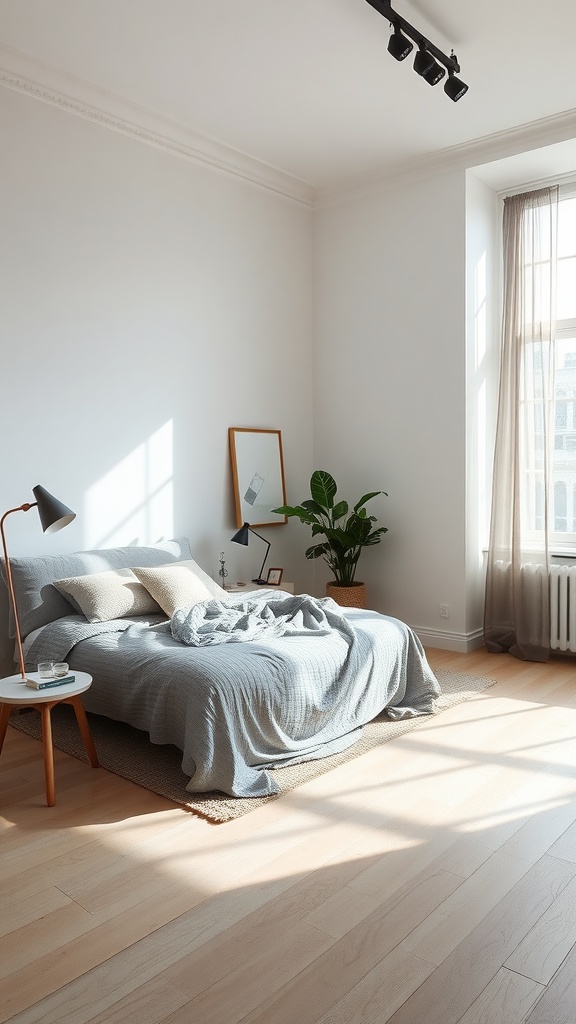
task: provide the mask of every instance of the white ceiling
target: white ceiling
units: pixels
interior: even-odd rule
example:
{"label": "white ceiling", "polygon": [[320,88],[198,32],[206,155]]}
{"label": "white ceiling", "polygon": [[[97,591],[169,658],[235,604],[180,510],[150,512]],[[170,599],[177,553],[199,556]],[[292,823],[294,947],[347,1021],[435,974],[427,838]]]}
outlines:
{"label": "white ceiling", "polygon": [[576,78],[573,53],[576,34],[575,0],[553,0],[545,5],[527,0],[398,0],[393,8],[448,54],[454,46],[469,92],[456,104],[446,97],[441,84],[433,88],[412,71],[412,56],[400,64],[387,53],[389,23],[364,0],[0,0],[0,57],[13,50],[67,75],[69,96],[80,83],[87,83],[317,187],[388,171],[407,162],[428,159],[431,154],[563,113],[576,114]]}

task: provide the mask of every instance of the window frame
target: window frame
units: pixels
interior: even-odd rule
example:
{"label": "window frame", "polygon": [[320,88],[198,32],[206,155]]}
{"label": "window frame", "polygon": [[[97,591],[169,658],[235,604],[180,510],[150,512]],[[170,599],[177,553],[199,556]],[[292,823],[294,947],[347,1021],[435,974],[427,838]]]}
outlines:
{"label": "window frame", "polygon": [[[549,519],[548,542],[550,553],[554,555],[576,557],[576,446],[574,447],[574,474],[558,480],[554,470],[549,497]],[[554,437],[550,451],[553,459],[557,452],[569,453],[564,441],[560,449],[556,447],[558,434],[565,436],[576,432],[576,388],[574,395],[562,396],[555,400],[554,414],[552,418]],[[539,516],[538,481],[535,475],[531,493],[527,489],[526,497],[532,508],[530,517],[535,523],[535,530],[527,532],[526,541],[529,548],[531,539],[535,548],[540,546],[537,537],[543,525],[537,525]],[[556,484],[565,483],[566,508],[564,517],[573,530],[555,530],[557,515],[555,505]],[[573,340],[576,353],[576,316],[556,320],[555,338],[557,342]],[[561,214],[562,202],[568,200],[576,201],[576,180],[561,187],[559,206],[559,218]],[[556,401],[566,402],[566,426],[556,426]],[[576,256],[576,236],[574,237],[574,252],[564,255],[559,259],[569,259]],[[536,451],[533,432],[531,437],[527,437],[525,443]],[[529,477],[534,470],[526,463],[524,473]]]}

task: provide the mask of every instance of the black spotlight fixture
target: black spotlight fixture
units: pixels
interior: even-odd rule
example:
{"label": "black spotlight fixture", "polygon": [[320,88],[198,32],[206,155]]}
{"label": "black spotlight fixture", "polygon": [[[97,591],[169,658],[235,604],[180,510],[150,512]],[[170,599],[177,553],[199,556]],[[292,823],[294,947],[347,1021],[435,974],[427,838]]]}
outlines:
{"label": "black spotlight fixture", "polygon": [[463,82],[455,76],[454,71],[449,70],[448,74],[448,78],[444,85],[444,90],[447,96],[455,102],[459,100],[467,92],[469,87]]}
{"label": "black spotlight fixture", "polygon": [[393,32],[390,37],[388,45],[388,51],[396,60],[401,61],[405,59],[410,54],[413,49],[413,43],[402,34],[400,28],[397,24],[393,26]]}
{"label": "black spotlight fixture", "polygon": [[418,50],[415,56],[413,66],[416,73],[423,77],[433,69],[436,62],[432,54],[427,51],[425,41],[420,41]]}
{"label": "black spotlight fixture", "polygon": [[468,90],[468,86],[455,76],[460,73],[460,66],[453,50],[449,56],[447,55],[403,18],[394,11],[389,0],[366,0],[374,9],[388,20],[393,30],[388,43],[388,51],[398,61],[404,60],[410,53],[416,44],[418,48],[414,60],[414,71],[431,85],[437,85],[448,74],[444,87],[445,94],[455,102],[461,98]]}
{"label": "black spotlight fixture", "polygon": [[421,76],[431,85],[437,85],[444,77],[447,71],[435,60],[433,60],[433,65]]}

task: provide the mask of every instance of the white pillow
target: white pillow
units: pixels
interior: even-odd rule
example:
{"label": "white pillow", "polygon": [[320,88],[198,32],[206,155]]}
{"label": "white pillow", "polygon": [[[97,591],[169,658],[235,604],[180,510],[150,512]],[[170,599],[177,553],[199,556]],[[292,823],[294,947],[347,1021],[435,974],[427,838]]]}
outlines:
{"label": "white pillow", "polygon": [[171,616],[177,608],[190,607],[202,601],[214,598],[227,600],[226,592],[201,569],[193,559],[152,567],[133,567],[132,571],[167,615]]}
{"label": "white pillow", "polygon": [[62,594],[91,622],[106,621],[127,616],[151,614],[159,614],[162,610],[148,591],[137,579],[130,569],[112,570],[54,581],[53,585]]}

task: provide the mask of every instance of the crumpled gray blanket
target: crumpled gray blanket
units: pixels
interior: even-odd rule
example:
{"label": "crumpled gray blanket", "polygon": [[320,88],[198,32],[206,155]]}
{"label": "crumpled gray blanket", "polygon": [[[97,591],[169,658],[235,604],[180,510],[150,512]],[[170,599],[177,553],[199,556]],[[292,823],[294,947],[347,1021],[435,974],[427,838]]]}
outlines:
{"label": "crumpled gray blanket", "polygon": [[248,642],[253,640],[288,635],[302,636],[313,634],[324,636],[336,628],[347,633],[350,628],[339,607],[331,598],[316,599],[306,595],[293,596],[283,593],[277,596],[262,595],[247,599],[236,605],[231,605],[216,599],[201,602],[191,607],[177,609],[172,617],[170,627],[174,638],[190,646],[200,647],[226,643]]}

